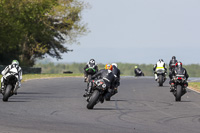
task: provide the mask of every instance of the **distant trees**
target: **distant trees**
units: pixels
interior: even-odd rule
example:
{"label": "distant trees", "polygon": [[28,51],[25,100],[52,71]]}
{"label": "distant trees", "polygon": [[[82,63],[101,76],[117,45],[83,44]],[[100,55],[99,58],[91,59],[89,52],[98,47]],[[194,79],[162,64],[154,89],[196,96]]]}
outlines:
{"label": "distant trees", "polygon": [[19,60],[22,65],[29,66],[33,66],[37,58],[44,58],[46,54],[47,54],[54,58],[61,59],[61,53],[65,53],[71,51],[63,44],[65,43],[76,42],[76,40],[80,35],[84,35],[87,31],[86,25],[80,22],[81,18],[81,11],[87,7],[86,4],[77,0],[0,0],[0,64],[8,65],[11,61],[11,60],[15,59]]}
{"label": "distant trees", "polygon": [[[63,64],[45,63],[47,64],[39,63],[38,63],[34,66],[37,67],[41,67],[42,69],[42,73],[63,73],[63,71],[73,71],[73,73],[83,73],[83,69],[86,64],[87,63],[81,63]],[[145,76],[154,76],[153,71],[153,64],[140,64],[122,63],[117,63],[122,75],[130,76],[134,76],[135,75],[134,70],[136,65],[144,72]],[[186,65],[182,66],[185,67],[190,77],[200,77],[200,64],[191,64],[190,65]],[[105,64],[98,64],[99,69],[104,69]]]}
{"label": "distant trees", "polygon": [[[86,63],[79,63],[63,64],[56,64],[49,62],[50,63],[42,64],[44,63],[39,63],[33,66],[36,67],[41,67],[42,69],[42,73],[63,73],[63,71],[73,71],[73,73],[82,73],[84,72],[83,68],[85,67]],[[122,76],[123,75],[135,75],[134,70],[135,65],[138,65],[136,64],[122,63],[118,63],[118,67],[120,68]],[[153,76],[153,72],[152,67],[154,66],[150,64],[150,65],[141,64],[140,66],[139,64],[139,66],[145,74],[147,76]],[[98,64],[98,68],[100,69],[104,69],[105,65],[106,64]]]}

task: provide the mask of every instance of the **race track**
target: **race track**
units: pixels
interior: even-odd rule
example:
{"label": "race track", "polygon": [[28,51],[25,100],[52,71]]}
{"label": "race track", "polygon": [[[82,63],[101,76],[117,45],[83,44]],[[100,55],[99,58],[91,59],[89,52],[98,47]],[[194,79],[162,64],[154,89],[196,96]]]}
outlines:
{"label": "race track", "polygon": [[121,85],[119,88],[119,93],[114,96],[111,101],[106,101],[102,104],[98,103],[94,108],[94,110],[90,110],[86,109],[86,101],[82,96],[87,83],[83,83],[83,78],[73,78],[70,77],[66,78],[43,79],[24,82],[17,95],[10,98],[8,102],[4,102],[0,101],[0,133],[200,133],[200,94],[197,93],[190,90],[183,96],[181,102],[175,102],[175,98],[169,91],[168,81],[164,83],[164,87],[158,87],[158,85],[153,78],[122,77],[121,81]]}

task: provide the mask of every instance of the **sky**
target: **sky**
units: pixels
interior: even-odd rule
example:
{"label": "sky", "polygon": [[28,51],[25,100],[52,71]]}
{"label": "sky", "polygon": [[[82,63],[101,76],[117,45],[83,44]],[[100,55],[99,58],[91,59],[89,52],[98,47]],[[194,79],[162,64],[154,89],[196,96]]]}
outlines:
{"label": "sky", "polygon": [[168,64],[173,55],[184,64],[199,64],[200,62],[199,56],[200,50],[200,0],[83,0],[91,5],[91,9],[84,10],[82,14],[83,18],[82,22],[88,23],[88,27],[91,32],[79,39],[80,45],[75,44],[71,45],[66,45],[69,49],[73,49],[73,51],[62,55],[63,59],[58,61],[55,59],[49,58],[54,62],[60,63],[77,62],[88,62],[91,58],[95,59],[97,63],[111,63],[115,62],[145,64],[155,64],[159,59],[163,59]]}

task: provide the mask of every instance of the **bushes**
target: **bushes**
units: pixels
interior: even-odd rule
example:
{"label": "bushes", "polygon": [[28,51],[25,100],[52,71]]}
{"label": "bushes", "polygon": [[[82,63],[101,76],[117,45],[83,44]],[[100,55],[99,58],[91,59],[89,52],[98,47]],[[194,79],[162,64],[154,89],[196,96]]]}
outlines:
{"label": "bushes", "polygon": [[[41,67],[42,69],[42,73],[63,73],[63,71],[72,71],[74,73],[79,74],[77,73],[82,73],[84,72],[83,68],[85,67],[86,63],[79,63],[63,64],[59,64],[49,63],[45,64],[39,63],[40,64],[36,64],[35,67]],[[127,75],[134,76],[134,70],[136,65],[142,70],[146,77],[147,76],[153,76],[153,64],[140,64],[122,63],[117,63],[119,68],[121,71],[121,75]],[[185,67],[188,72],[188,73],[190,76],[191,77],[200,77],[200,65],[198,64],[192,64],[190,65],[186,65],[182,66]],[[106,64],[98,64],[99,69],[103,69],[105,65]]]}

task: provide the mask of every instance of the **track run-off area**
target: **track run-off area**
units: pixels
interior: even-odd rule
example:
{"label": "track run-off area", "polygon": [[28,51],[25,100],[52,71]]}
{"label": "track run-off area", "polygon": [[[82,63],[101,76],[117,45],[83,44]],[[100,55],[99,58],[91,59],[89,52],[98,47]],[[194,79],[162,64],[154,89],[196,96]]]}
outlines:
{"label": "track run-off area", "polygon": [[27,81],[22,83],[22,87],[18,90],[18,95],[13,96],[6,102],[0,101],[0,132],[3,133],[200,133],[200,94],[191,90],[187,89],[187,93],[182,98],[182,102],[175,102],[175,99],[169,88],[168,80],[165,82],[163,87],[158,87],[158,84],[153,77],[122,77],[118,93],[110,99],[112,101],[105,101],[103,104],[99,103],[95,106],[93,110],[89,110],[85,107],[87,103],[83,95],[85,93],[86,83],[83,82],[83,78],[77,77],[68,77],[64,78],[40,79]]}

